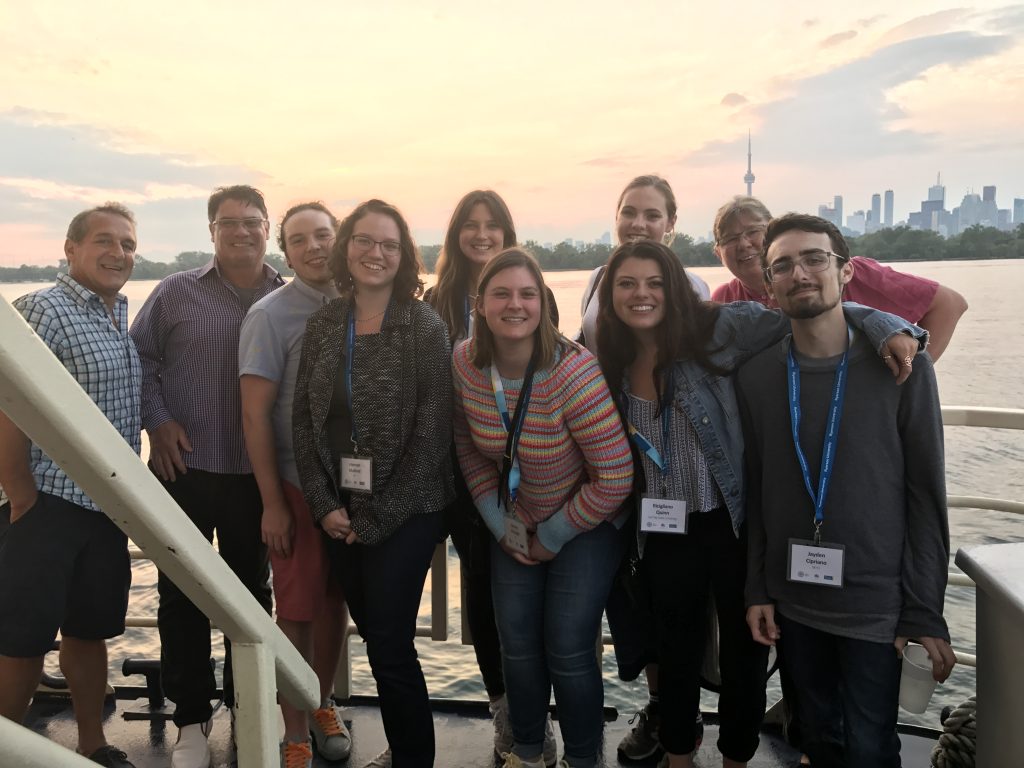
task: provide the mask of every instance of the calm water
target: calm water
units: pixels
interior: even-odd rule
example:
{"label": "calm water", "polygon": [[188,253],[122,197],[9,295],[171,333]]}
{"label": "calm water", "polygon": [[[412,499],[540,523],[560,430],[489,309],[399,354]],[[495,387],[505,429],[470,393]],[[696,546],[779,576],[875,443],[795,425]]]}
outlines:
{"label": "calm water", "polygon": [[[962,292],[971,306],[937,368],[941,399],[945,405],[978,405],[1014,408],[1024,407],[1024,317],[1015,303],[1024,280],[1024,261],[991,261],[946,263],[935,262],[898,265],[902,269],[933,278]],[[1018,432],[951,427],[945,432],[949,494],[972,494],[1019,499],[1024,498],[1024,480],[1018,472],[1024,452],[1024,435]],[[431,695],[438,697],[484,698],[485,694],[470,646],[461,646],[459,569],[454,550],[450,548],[448,565],[450,642],[442,644],[420,639],[417,643]],[[950,519],[953,548],[975,544],[1024,540],[1024,521],[1004,513],[952,510]],[[974,590],[950,587],[945,608],[956,648],[975,653]],[[563,332],[573,333],[579,324],[579,302],[589,272],[555,272],[547,279],[558,300]],[[928,712],[920,717],[901,711],[903,720],[937,727],[939,711],[944,704],[958,704],[975,692],[975,674],[970,668],[958,667],[949,681],[938,689]],[[110,643],[111,681],[121,681],[120,664],[124,656],[158,657],[159,647],[155,629],[130,629],[124,636]],[[617,680],[612,654],[605,653],[606,703],[628,713],[647,699],[643,683],[624,684]],[[155,616],[157,601],[154,567],[148,563],[135,563],[130,614]],[[361,641],[353,642],[353,686],[357,692],[370,693],[374,690]],[[132,317],[150,292],[156,281],[139,281],[126,285]],[[713,289],[728,278],[725,268],[695,268]],[[9,300],[43,285],[1,284],[0,294]],[[430,625],[429,580],[419,616],[421,627]],[[703,706],[714,709],[716,698],[705,693]],[[769,694],[770,701],[779,695],[773,686]]]}

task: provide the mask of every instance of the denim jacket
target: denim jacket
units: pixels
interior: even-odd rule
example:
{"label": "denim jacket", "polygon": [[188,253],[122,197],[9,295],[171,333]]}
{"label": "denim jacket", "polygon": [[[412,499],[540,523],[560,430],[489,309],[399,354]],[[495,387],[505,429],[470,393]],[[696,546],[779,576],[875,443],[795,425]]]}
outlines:
{"label": "denim jacket", "polygon": [[[789,319],[778,310],[770,310],[756,302],[735,302],[721,306],[709,346],[711,362],[731,373],[723,377],[711,372],[691,360],[678,360],[674,367],[675,407],[687,416],[696,431],[709,468],[722,494],[737,537],[745,518],[745,492],[743,470],[744,443],[735,389],[733,372],[747,360],[786,336],[790,330]],[[908,332],[921,342],[922,350],[928,333],[896,316],[849,302],[843,304],[845,314],[852,327],[865,333],[874,349],[881,350],[888,337],[900,332]]]}

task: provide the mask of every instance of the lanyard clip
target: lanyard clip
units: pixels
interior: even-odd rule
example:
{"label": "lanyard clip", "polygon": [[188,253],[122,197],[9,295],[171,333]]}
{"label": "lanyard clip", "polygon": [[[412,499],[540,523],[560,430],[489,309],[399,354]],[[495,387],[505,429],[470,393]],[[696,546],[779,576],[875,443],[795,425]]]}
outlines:
{"label": "lanyard clip", "polygon": [[821,546],[821,539],[820,530],[822,523],[817,521],[815,524],[814,538],[814,542],[815,546]]}

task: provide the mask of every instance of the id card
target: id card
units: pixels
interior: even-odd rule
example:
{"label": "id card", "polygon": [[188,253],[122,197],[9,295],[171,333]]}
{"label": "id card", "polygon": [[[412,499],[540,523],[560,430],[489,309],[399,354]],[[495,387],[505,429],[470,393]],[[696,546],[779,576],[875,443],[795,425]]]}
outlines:
{"label": "id card", "polygon": [[509,547],[525,556],[529,556],[529,546],[528,533],[525,525],[520,519],[509,517],[505,517],[505,540]]}
{"label": "id card", "polygon": [[803,540],[792,538],[789,540],[788,581],[807,583],[832,587],[843,587],[845,545],[823,542],[816,544],[810,540]]}
{"label": "id card", "polygon": [[643,497],[641,507],[641,531],[652,533],[668,533],[683,534],[687,533],[688,519],[685,501],[681,500],[648,498]]}
{"label": "id card", "polygon": [[346,490],[362,493],[372,493],[373,484],[372,465],[372,457],[360,457],[353,455],[342,455],[340,461],[340,487]]}

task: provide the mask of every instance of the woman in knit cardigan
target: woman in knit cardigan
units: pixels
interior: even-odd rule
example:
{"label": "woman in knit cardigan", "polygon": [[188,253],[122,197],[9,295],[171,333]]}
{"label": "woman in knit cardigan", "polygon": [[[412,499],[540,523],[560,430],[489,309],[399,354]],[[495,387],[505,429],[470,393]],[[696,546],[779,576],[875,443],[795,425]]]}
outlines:
{"label": "woman in knit cardigan", "polygon": [[618,414],[593,355],[562,337],[550,320],[543,277],[535,260],[522,249],[509,248],[488,263],[480,278],[473,338],[457,347],[453,360],[455,395],[455,438],[459,462],[476,506],[492,534],[492,584],[514,740],[513,751],[505,755],[505,768],[541,768],[546,711],[553,685],[565,751],[560,767],[583,768],[594,766],[602,735],[603,686],[593,647],[606,598],[620,555],[618,510],[632,488],[632,460]]}

